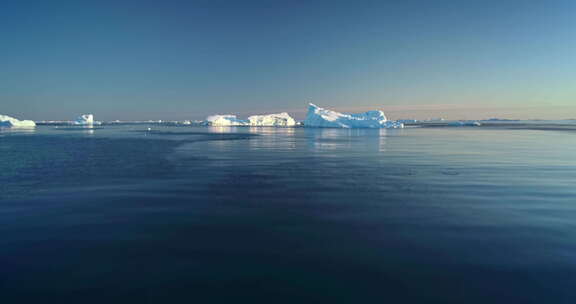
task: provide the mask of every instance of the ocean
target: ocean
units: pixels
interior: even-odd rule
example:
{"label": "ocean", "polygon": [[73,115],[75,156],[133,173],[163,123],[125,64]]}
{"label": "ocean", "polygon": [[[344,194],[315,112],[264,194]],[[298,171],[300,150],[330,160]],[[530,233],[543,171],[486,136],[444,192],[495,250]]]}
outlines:
{"label": "ocean", "polygon": [[539,303],[576,303],[576,122],[560,122],[495,122],[476,127],[409,127],[402,129],[344,129],[169,126],[136,124],[98,126],[92,129],[60,126],[39,126],[34,130],[0,130],[0,303]]}

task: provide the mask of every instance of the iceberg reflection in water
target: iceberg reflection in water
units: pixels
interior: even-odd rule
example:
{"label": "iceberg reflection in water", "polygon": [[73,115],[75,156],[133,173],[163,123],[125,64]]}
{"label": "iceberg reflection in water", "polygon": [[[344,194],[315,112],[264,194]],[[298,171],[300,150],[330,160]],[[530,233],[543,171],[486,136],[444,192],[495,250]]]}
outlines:
{"label": "iceberg reflection in water", "polygon": [[576,274],[575,245],[576,145],[569,125],[561,129],[481,124],[473,128],[438,127],[394,129],[275,128],[256,127],[172,127],[153,125],[110,125],[86,130],[39,126],[30,134],[0,131],[0,262],[0,295],[6,302],[88,300],[99,302],[173,302],[177,301],[232,302],[242,299],[258,303],[376,302],[413,303],[572,303],[576,298],[572,292]]}

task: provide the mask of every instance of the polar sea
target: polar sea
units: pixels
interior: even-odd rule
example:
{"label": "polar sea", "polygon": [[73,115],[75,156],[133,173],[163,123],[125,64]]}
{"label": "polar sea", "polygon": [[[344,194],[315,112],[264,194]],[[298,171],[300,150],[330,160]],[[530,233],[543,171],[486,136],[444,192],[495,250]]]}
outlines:
{"label": "polar sea", "polygon": [[403,129],[358,129],[172,126],[136,124],[106,125],[92,127],[40,126],[30,130],[0,130],[0,303],[493,303],[576,303],[576,122],[489,122],[479,127],[407,127]]}

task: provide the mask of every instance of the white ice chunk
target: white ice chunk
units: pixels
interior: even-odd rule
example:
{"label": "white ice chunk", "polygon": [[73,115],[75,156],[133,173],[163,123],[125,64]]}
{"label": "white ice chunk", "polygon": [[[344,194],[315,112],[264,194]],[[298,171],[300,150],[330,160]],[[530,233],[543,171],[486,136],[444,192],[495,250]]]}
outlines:
{"label": "white ice chunk", "polygon": [[403,128],[403,124],[396,121],[389,121],[383,111],[370,111],[362,113],[351,114],[345,113],[341,113],[321,108],[313,104],[310,104],[306,118],[304,122],[304,126],[309,127],[324,127],[347,128]]}
{"label": "white ice chunk", "polygon": [[93,125],[94,123],[94,118],[92,114],[84,114],[80,116],[74,121],[74,124],[79,125]]}
{"label": "white ice chunk", "polygon": [[481,126],[481,123],[478,121],[454,121],[447,124],[450,126]]}
{"label": "white ice chunk", "polygon": [[0,127],[13,128],[34,128],[36,125],[34,121],[28,120],[19,120],[15,118],[5,115],[0,115]]}
{"label": "white ice chunk", "polygon": [[273,114],[261,115],[255,115],[248,117],[249,124],[252,126],[295,126],[296,122],[288,113],[284,112],[284,113]]}
{"label": "white ice chunk", "polygon": [[249,121],[245,120],[241,120],[236,117],[236,115],[211,115],[206,118],[206,123],[211,126],[245,126],[249,125]]}

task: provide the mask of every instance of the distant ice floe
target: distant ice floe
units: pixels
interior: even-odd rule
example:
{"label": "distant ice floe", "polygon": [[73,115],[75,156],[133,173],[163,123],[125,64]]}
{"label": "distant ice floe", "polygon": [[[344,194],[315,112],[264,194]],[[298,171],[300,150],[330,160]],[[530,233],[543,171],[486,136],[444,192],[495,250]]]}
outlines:
{"label": "distant ice floe", "polygon": [[403,123],[395,121],[389,121],[383,111],[370,111],[362,113],[350,114],[337,112],[319,107],[313,104],[309,104],[308,112],[305,120],[303,123],[305,127],[322,127],[345,128],[402,128],[404,127]]}
{"label": "distant ice floe", "polygon": [[454,121],[448,123],[448,126],[457,126],[455,127],[464,126],[481,126],[482,124],[478,121]]}
{"label": "distant ice floe", "polygon": [[94,118],[92,114],[84,114],[80,116],[73,122],[73,124],[78,125],[93,125],[94,123]]}
{"label": "distant ice floe", "polygon": [[277,114],[253,115],[249,117],[245,120],[240,119],[235,115],[214,115],[206,117],[206,124],[212,126],[296,126],[296,121],[287,113],[279,113]]}
{"label": "distant ice floe", "polygon": [[0,115],[0,127],[11,128],[33,128],[37,125],[34,121],[28,120],[19,120],[15,118],[5,115]]}

